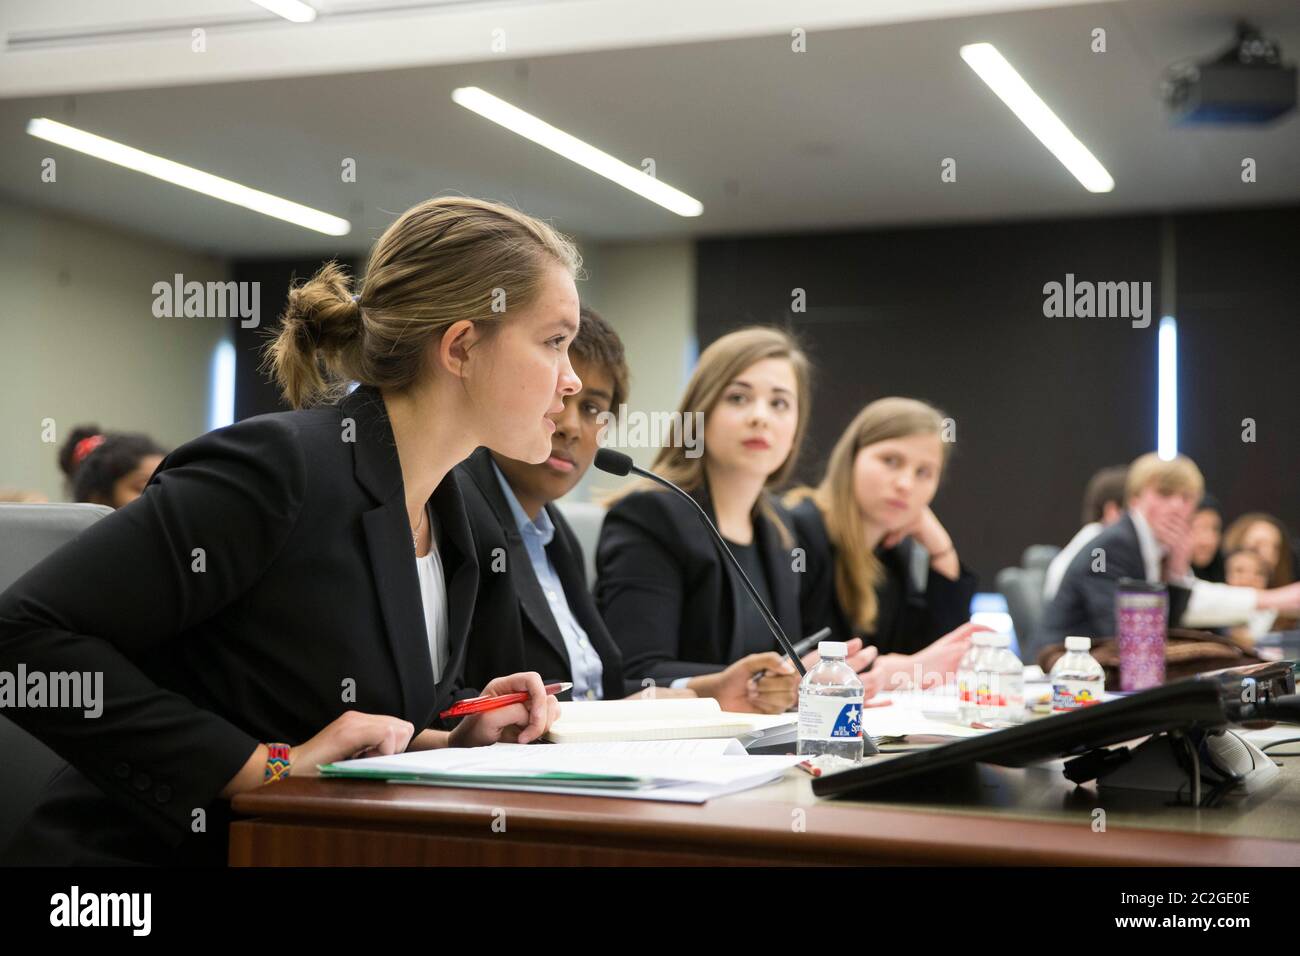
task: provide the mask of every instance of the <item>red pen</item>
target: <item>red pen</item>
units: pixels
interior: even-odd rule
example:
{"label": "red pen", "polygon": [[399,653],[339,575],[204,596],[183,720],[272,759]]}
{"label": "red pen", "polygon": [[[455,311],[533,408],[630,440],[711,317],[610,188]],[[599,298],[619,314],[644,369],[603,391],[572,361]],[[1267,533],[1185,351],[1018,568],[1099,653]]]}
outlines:
{"label": "red pen", "polygon": [[[460,701],[451,708],[440,713],[440,718],[444,719],[485,712],[529,700],[531,695],[525,691],[501,695],[477,697]],[[546,685],[545,690],[548,695],[560,693],[571,689],[574,684],[567,682]]]}

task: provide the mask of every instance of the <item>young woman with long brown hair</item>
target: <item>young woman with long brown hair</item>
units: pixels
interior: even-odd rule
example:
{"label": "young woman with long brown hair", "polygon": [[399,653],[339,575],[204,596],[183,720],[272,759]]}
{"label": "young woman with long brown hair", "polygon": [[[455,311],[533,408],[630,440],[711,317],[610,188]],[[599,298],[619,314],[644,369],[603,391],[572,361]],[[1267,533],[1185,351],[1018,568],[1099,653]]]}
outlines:
{"label": "young woman with long brown hair", "polygon": [[[881,654],[872,668],[870,690],[882,690],[936,682],[954,671],[978,626],[967,623],[977,578],[960,560],[951,537],[930,508],[946,462],[949,444],[942,440],[943,417],[935,408],[914,399],[891,397],[869,403],[849,424],[833,449],[822,482],[815,488],[799,488],[785,496],[798,536],[808,550],[808,569],[801,596],[804,627],[830,626],[839,641],[859,636]],[[918,586],[912,571],[917,547],[923,548],[926,562],[923,585]]]}
{"label": "young woman with long brown hair", "polygon": [[[597,555],[597,602],[610,632],[623,650],[625,678],[694,690],[698,695],[716,697],[726,710],[780,712],[795,704],[798,677],[730,566],[688,502],[646,479],[617,496],[602,526]],[[773,491],[789,481],[806,427],[810,408],[808,360],[791,337],[777,328],[751,327],[722,336],[702,353],[677,410],[680,416],[703,415],[703,446],[693,450],[683,441],[661,448],[650,469],[686,490],[708,514],[791,641],[805,637],[799,604],[801,561],[787,515]],[[857,642],[849,650],[858,669],[870,662]]]}

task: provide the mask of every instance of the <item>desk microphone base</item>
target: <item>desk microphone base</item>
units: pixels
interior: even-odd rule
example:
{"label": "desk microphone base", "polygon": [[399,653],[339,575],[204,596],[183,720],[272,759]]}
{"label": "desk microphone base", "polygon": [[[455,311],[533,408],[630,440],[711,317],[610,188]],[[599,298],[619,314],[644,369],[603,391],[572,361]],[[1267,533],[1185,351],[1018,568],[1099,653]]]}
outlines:
{"label": "desk microphone base", "polygon": [[1099,786],[1108,788],[1150,791],[1172,794],[1186,794],[1191,783],[1192,763],[1188,748],[1189,743],[1196,747],[1201,780],[1204,785],[1217,786],[1235,780],[1228,792],[1235,794],[1254,794],[1279,775],[1278,765],[1252,744],[1232,731],[1221,730],[1212,732],[1190,731],[1184,735],[1156,734],[1131,751],[1127,759],[1107,761],[1108,765],[1095,777]]}

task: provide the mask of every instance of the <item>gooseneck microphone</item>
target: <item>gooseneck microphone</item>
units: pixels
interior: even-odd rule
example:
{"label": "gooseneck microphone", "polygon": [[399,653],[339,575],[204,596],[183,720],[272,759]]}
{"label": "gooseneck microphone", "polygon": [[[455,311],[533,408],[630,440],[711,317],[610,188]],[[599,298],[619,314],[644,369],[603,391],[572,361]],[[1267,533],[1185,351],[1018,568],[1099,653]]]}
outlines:
{"label": "gooseneck microphone", "polygon": [[792,644],[769,609],[764,603],[720,533],[698,502],[676,484],[652,472],[636,466],[630,456],[609,448],[602,448],[597,451],[593,465],[601,471],[620,477],[633,473],[653,481],[675,493],[691,504],[740,579],[749,596],[759,610],[770,631],[802,677],[807,672]]}

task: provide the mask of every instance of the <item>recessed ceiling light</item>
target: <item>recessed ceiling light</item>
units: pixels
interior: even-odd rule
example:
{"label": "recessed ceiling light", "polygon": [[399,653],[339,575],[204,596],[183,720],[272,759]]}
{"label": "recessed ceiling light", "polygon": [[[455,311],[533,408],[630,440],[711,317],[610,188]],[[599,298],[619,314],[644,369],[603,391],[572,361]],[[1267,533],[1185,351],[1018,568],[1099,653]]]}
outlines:
{"label": "recessed ceiling light", "polygon": [[352,228],[349,221],[309,207],[275,196],[76,128],[45,118],[32,118],[27,125],[27,132],[34,136],[239,206],[331,236],[346,236]]}
{"label": "recessed ceiling light", "polygon": [[1035,92],[992,43],[977,43],[963,46],[959,50],[962,58],[1024,124],[1085,188],[1094,193],[1110,192],[1114,187],[1114,181],[1105,168]]}
{"label": "recessed ceiling light", "polygon": [[699,201],[529,113],[477,87],[463,87],[453,90],[452,98],[454,102],[576,163],[681,216],[694,217],[702,214],[703,206]]}

